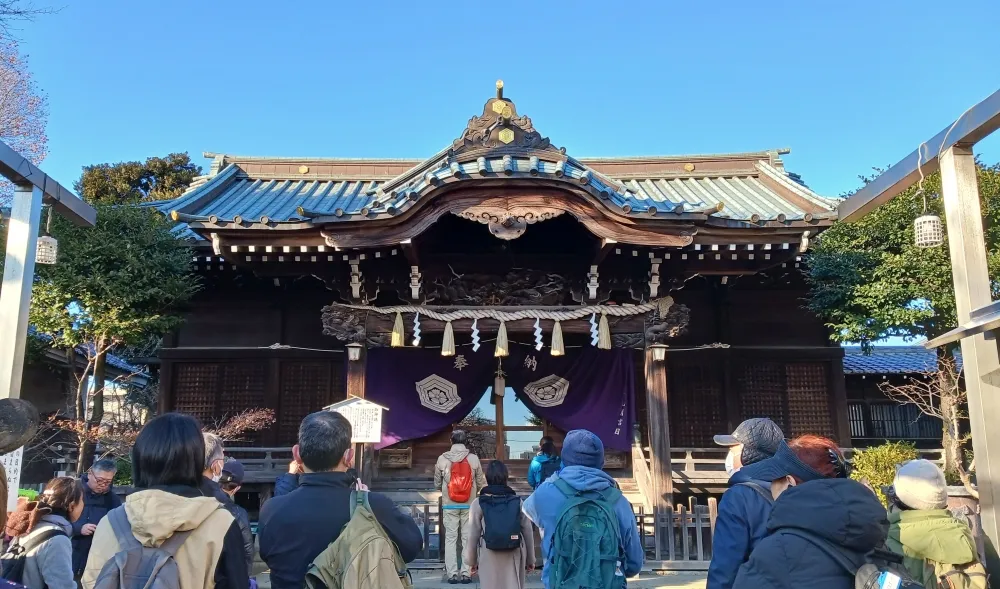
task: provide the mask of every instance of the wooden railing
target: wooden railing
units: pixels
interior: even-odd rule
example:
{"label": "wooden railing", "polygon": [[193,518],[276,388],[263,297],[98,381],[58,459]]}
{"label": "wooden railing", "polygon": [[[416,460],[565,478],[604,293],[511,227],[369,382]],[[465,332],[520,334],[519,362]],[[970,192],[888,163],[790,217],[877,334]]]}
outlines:
{"label": "wooden railing", "polygon": [[273,483],[278,476],[288,472],[288,466],[292,458],[291,447],[227,447],[225,452],[227,456],[240,461],[244,467],[245,471],[244,483]]}
{"label": "wooden railing", "polygon": [[651,513],[653,509],[652,500],[654,496],[654,490],[651,471],[646,454],[639,440],[635,440],[632,445],[632,457],[633,477],[640,492],[643,498],[643,506],[646,511]]}

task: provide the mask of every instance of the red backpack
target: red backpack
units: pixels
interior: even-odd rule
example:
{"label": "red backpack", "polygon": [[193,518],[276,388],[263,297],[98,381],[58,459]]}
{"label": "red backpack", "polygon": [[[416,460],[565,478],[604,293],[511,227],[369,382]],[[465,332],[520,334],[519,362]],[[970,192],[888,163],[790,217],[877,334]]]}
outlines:
{"label": "red backpack", "polygon": [[448,494],[451,501],[458,503],[464,503],[468,501],[471,496],[473,483],[472,480],[472,470],[466,457],[459,462],[452,463],[449,483],[448,484]]}

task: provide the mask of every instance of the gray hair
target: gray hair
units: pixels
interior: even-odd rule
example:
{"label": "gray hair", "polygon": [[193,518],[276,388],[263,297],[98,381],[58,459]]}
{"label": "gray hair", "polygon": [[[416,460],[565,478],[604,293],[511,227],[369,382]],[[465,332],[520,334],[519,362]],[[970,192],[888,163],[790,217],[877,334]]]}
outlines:
{"label": "gray hair", "polygon": [[205,457],[204,470],[210,469],[213,463],[219,460],[224,460],[224,449],[222,440],[218,435],[210,433],[204,433],[205,451]]}
{"label": "gray hair", "polygon": [[97,461],[92,465],[91,470],[96,472],[109,473],[113,473],[117,472],[117,464],[113,460],[105,458]]}
{"label": "gray hair", "polygon": [[351,447],[352,427],[349,421],[340,413],[329,411],[319,411],[306,416],[301,423],[298,434],[299,455],[305,466],[310,470],[316,472],[331,471],[339,464],[345,453]]}
{"label": "gray hair", "polygon": [[463,444],[463,445],[467,443],[467,433],[463,430],[454,430],[451,435],[451,442],[454,444]]}

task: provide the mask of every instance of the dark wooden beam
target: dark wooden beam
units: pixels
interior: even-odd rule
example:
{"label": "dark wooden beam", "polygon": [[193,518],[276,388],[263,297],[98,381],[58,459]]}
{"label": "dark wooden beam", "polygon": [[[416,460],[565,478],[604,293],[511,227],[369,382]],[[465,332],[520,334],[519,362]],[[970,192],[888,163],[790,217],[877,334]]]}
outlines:
{"label": "dark wooden beam", "polygon": [[841,447],[852,447],[850,425],[842,358],[836,358],[831,361],[828,373],[828,389],[830,393],[830,401],[831,409],[834,419],[833,423],[836,436]]}
{"label": "dark wooden beam", "polygon": [[654,495],[651,499],[655,510],[660,511],[672,505],[673,486],[670,453],[669,418],[667,380],[667,365],[665,361],[658,362],[654,360],[652,350],[647,349],[645,353],[647,414],[649,431],[652,487]]}

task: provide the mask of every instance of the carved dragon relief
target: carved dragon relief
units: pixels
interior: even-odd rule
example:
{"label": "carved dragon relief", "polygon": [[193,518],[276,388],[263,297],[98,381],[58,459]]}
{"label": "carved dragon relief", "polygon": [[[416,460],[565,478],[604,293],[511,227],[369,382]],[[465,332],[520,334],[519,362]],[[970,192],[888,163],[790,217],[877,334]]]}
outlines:
{"label": "carved dragon relief", "polygon": [[452,212],[457,216],[488,225],[490,232],[496,237],[503,240],[510,240],[518,238],[526,231],[527,225],[555,218],[566,211],[552,207],[507,206],[506,208],[498,206],[482,204],[470,206],[462,210]]}
{"label": "carved dragon relief", "polygon": [[486,103],[482,116],[473,116],[462,135],[453,142],[452,148],[455,153],[469,149],[484,148],[492,149],[501,148],[536,149],[551,149],[557,151],[551,144],[549,139],[542,136],[534,127],[529,117],[517,115],[516,108],[513,102],[503,98],[503,81],[497,81],[497,97],[491,99]]}

